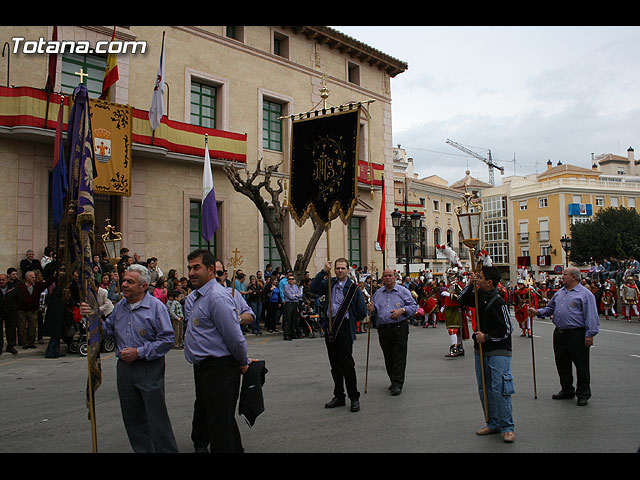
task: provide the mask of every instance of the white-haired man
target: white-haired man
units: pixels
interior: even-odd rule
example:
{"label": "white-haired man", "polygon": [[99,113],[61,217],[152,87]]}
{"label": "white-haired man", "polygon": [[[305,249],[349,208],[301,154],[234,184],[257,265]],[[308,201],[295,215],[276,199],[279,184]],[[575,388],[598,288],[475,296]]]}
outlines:
{"label": "white-haired man", "polygon": [[[177,446],[165,402],[164,378],[165,366],[164,355],[170,351],[174,343],[174,332],[166,306],[159,300],[148,293],[150,278],[148,269],[142,265],[134,264],[128,267],[124,274],[121,289],[124,297],[115,307],[103,325],[105,337],[115,339],[117,347],[116,355],[119,359],[117,366],[117,384],[124,424],[132,447],[135,452],[146,453],[177,452]],[[92,313],[88,304],[82,303],[80,308],[83,315]]]}

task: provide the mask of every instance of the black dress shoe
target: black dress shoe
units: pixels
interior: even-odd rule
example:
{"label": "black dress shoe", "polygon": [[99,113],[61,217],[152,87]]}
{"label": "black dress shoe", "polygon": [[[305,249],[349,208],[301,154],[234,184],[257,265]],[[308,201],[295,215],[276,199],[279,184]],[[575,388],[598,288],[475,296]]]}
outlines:
{"label": "black dress shoe", "polygon": [[401,389],[401,388],[395,386],[391,388],[391,395],[394,396],[400,395],[402,390]]}
{"label": "black dress shoe", "polygon": [[578,397],[577,401],[577,405],[580,406],[586,406],[588,403],[588,399],[583,397]]}
{"label": "black dress shoe", "polygon": [[574,393],[568,393],[560,391],[558,394],[556,394],[552,395],[552,399],[573,399],[575,395]]}
{"label": "black dress shoe", "polygon": [[357,412],[360,410],[359,401],[357,400],[352,400],[351,402],[351,406],[350,408],[351,412]]}
{"label": "black dress shoe", "polygon": [[15,355],[18,353],[14,346],[7,346],[6,349],[6,351]]}
{"label": "black dress shoe", "polygon": [[334,408],[340,406],[345,406],[346,404],[345,399],[343,398],[334,397],[331,401],[325,404],[325,408]]}

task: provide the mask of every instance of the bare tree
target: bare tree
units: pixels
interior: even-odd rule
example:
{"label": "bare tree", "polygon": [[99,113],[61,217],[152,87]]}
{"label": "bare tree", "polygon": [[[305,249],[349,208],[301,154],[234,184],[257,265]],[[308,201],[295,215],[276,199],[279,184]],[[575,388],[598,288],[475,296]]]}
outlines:
{"label": "bare tree", "polygon": [[[297,255],[293,266],[285,247],[284,234],[284,223],[288,208],[281,202],[280,197],[284,191],[283,178],[275,179],[276,189],[272,184],[272,176],[278,169],[282,162],[267,167],[261,171],[262,158],[252,173],[249,169],[237,169],[233,163],[225,163],[222,168],[236,191],[245,195],[254,203],[261,214],[273,238],[282,262],[283,271],[292,270],[298,282],[302,279],[320,238],[325,229],[324,225],[318,222],[311,215],[311,219],[314,229],[303,253]],[[268,194],[270,201],[265,200],[262,193],[263,188]],[[245,172],[244,179],[240,175],[241,170]]]}

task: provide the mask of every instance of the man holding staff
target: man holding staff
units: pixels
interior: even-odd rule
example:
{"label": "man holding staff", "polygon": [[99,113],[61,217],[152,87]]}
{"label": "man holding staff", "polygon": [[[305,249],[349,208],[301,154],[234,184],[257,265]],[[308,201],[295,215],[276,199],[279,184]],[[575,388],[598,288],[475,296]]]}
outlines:
{"label": "man holding staff", "polygon": [[[356,412],[360,410],[359,401],[360,394],[357,389],[357,381],[352,350],[356,332],[356,323],[366,317],[367,311],[362,292],[356,283],[348,277],[349,267],[349,261],[343,258],[339,258],[334,263],[336,277],[331,278],[330,304],[327,305],[327,325],[325,325],[325,341],[331,368],[331,372],[334,383],[334,398],[326,404],[324,408],[333,408],[346,405],[345,398],[345,385],[347,395],[351,401],[351,411]],[[331,273],[331,262],[327,261],[323,269],[316,276],[310,284],[310,291],[318,295],[325,295],[329,299],[329,280],[325,277]]]}
{"label": "man holding staff", "polygon": [[[478,313],[480,329],[473,334],[475,357],[476,373],[480,397],[484,407],[484,398],[481,366],[484,362],[485,381],[487,392],[487,398],[488,421],[486,426],[476,432],[479,436],[502,432],[505,443],[512,443],[515,438],[511,396],[514,392],[513,379],[510,368],[512,348],[511,340],[512,328],[508,306],[498,292],[497,286],[501,277],[500,270],[496,267],[483,266],[479,273],[471,272],[470,282],[463,290],[458,299],[459,304],[475,307],[474,288],[478,289]],[[481,362],[479,344],[482,344],[482,352],[483,362]]]}

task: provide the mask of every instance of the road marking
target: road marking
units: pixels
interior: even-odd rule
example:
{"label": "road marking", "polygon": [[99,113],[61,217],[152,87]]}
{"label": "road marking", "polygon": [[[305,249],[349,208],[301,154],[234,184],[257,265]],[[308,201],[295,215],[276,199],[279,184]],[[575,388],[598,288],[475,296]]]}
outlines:
{"label": "road marking", "polygon": [[[601,327],[600,332],[616,333],[621,334],[640,336],[640,333],[630,332],[619,331],[615,330],[603,329]],[[540,320],[538,319],[536,323],[542,323],[544,324],[553,325],[553,322]]]}
{"label": "road marking", "polygon": [[629,356],[633,357],[640,358],[640,355],[639,355],[638,355],[633,354]]}

